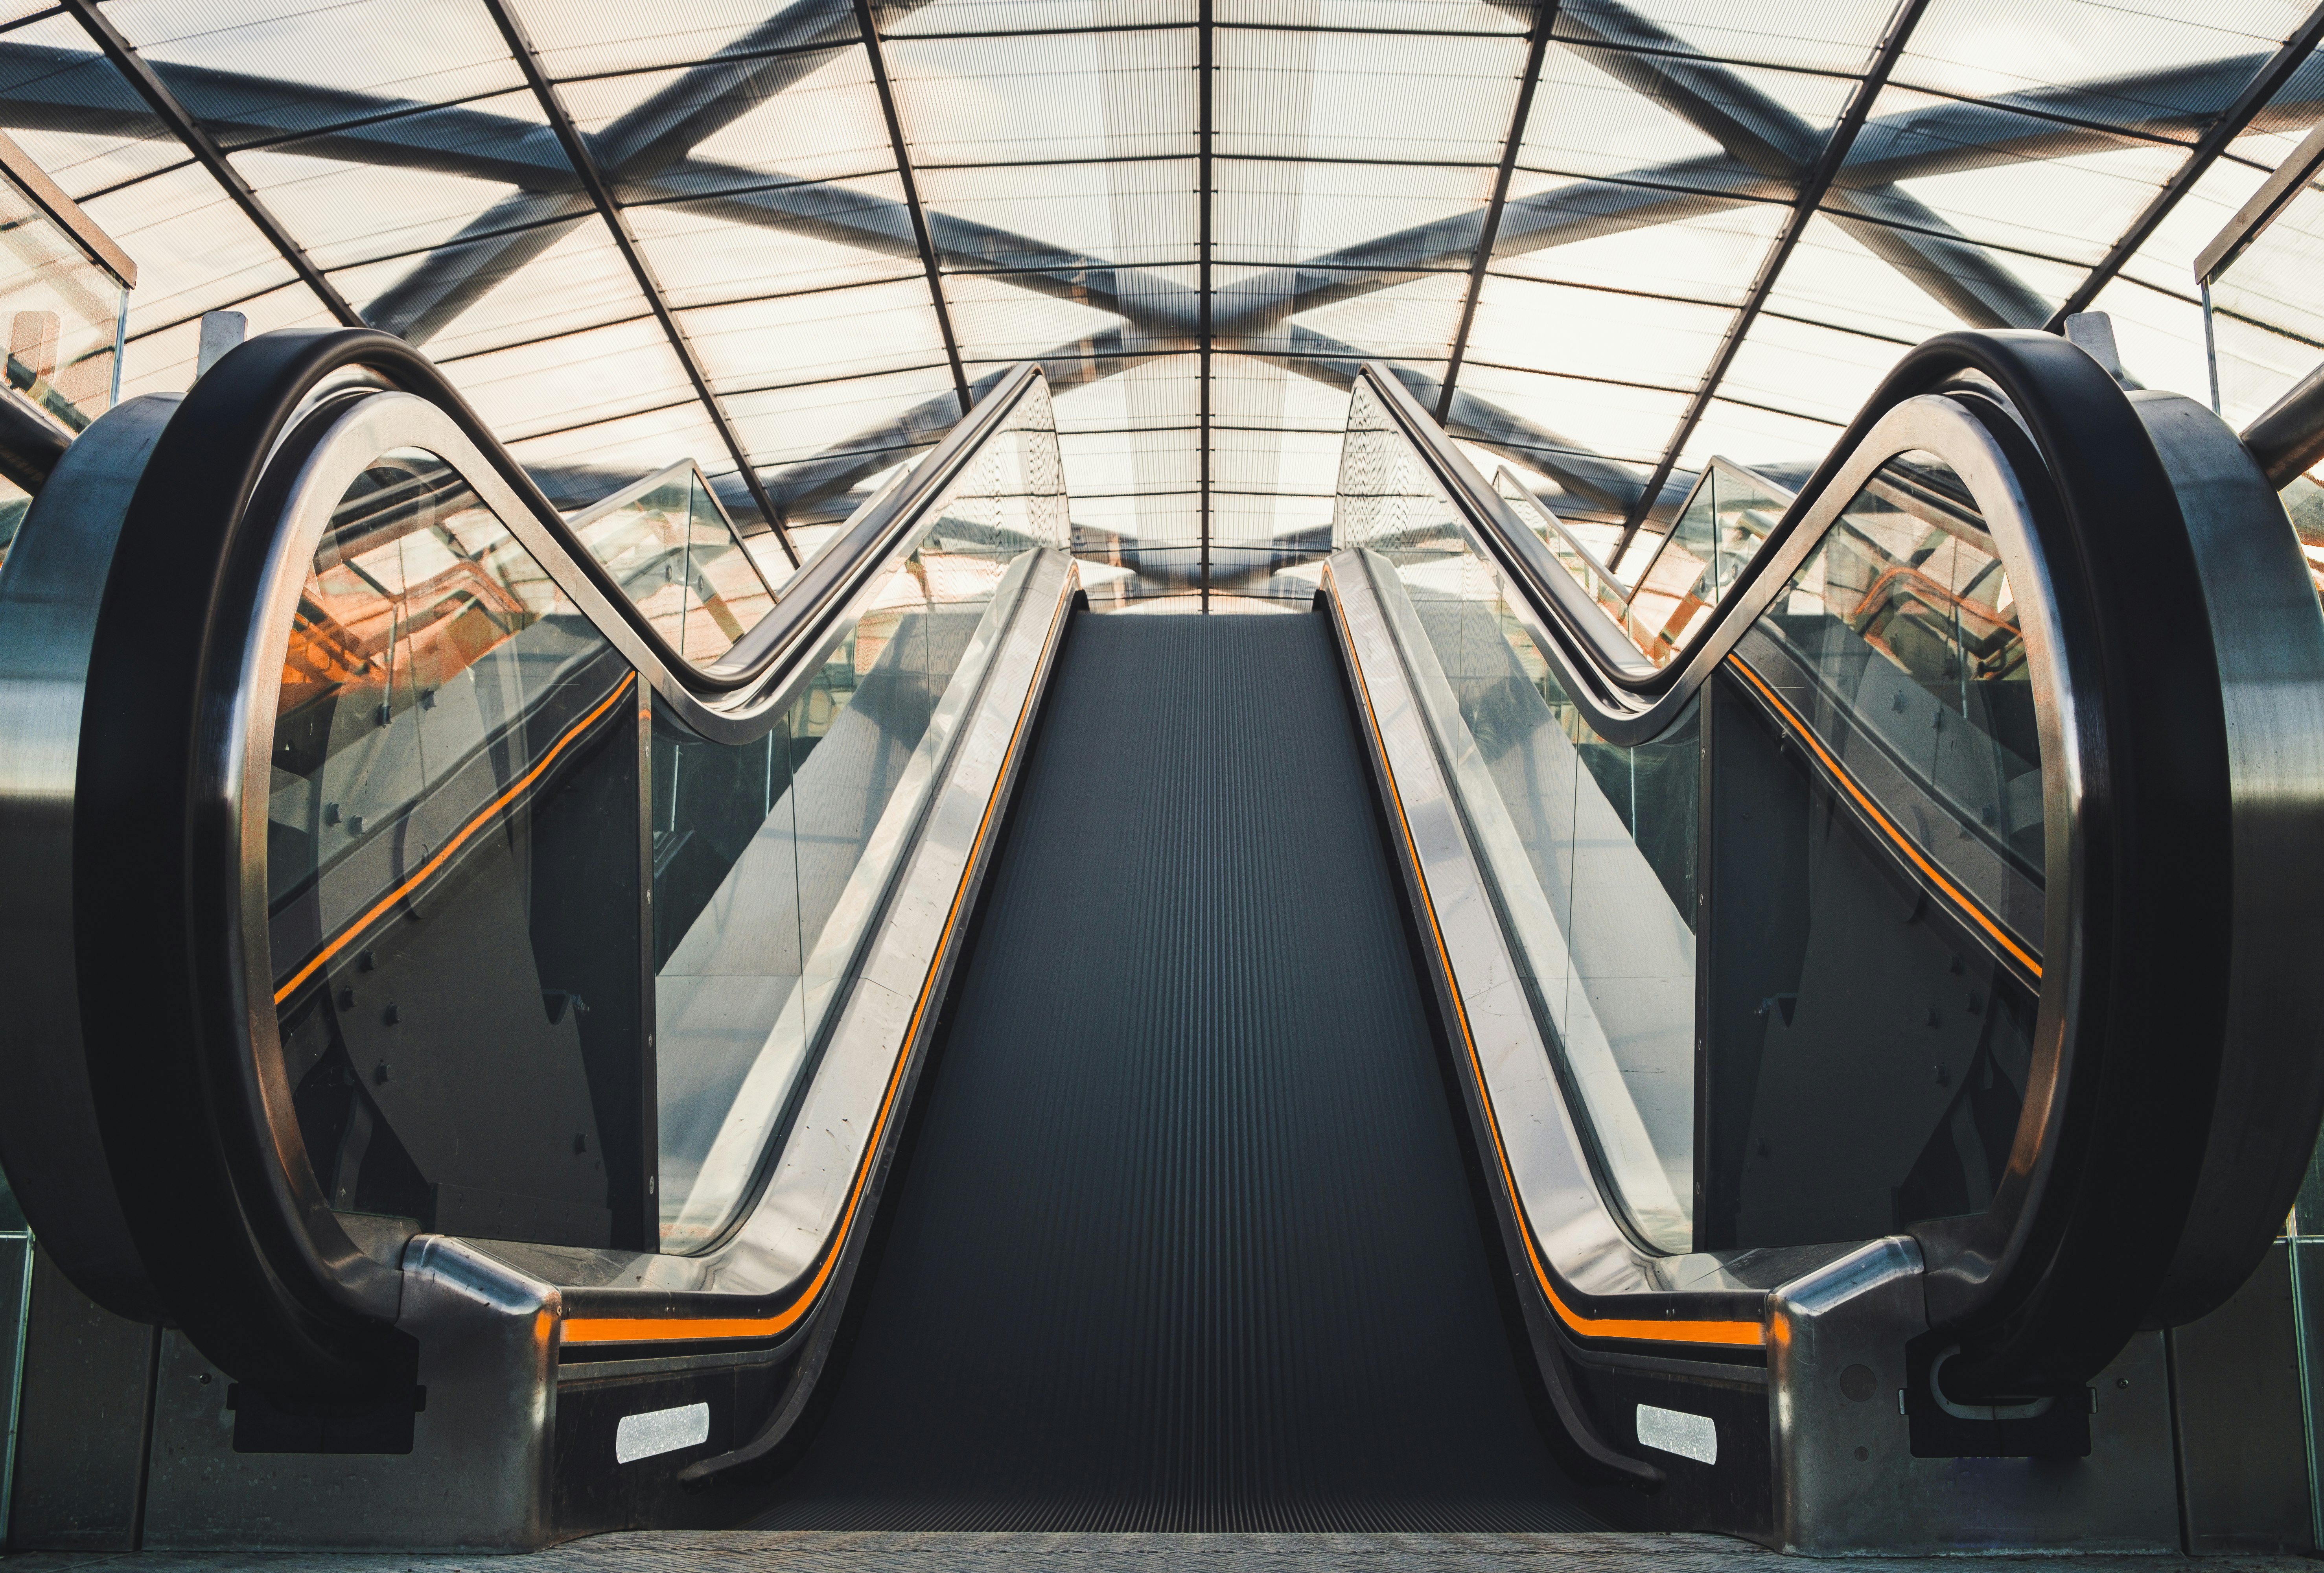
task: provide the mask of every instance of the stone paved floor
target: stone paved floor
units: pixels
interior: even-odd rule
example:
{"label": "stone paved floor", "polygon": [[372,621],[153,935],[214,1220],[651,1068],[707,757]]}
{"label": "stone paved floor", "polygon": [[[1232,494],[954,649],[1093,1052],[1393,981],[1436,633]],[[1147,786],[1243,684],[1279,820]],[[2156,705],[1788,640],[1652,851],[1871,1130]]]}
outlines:
{"label": "stone paved floor", "polygon": [[[1560,1573],[1772,1573],[1803,1564],[1736,1541],[1711,1535],[1594,1534],[1042,1534],[870,1531],[619,1532],[516,1557],[424,1554],[144,1552],[98,1554],[27,1553],[5,1559],[8,1573],[196,1573],[247,1568],[261,1573],[453,1573],[480,1568],[506,1573],[993,1573],[1026,1568],[1036,1573],[1503,1573],[1554,1564]],[[2163,1557],[2052,1554],[1976,1556],[1974,1573],[2315,1573],[2315,1562],[2295,1557],[2228,1556],[2189,1560]],[[1848,1559],[1848,1573],[1951,1573],[1969,1559]]]}

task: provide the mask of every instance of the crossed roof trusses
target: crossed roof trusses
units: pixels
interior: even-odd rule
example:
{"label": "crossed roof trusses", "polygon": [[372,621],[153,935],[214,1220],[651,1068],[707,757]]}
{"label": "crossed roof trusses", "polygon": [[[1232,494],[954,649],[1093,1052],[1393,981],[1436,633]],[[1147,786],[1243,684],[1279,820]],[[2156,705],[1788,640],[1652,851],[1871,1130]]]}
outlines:
{"label": "crossed roof trusses", "polygon": [[[1218,292],[927,207],[918,199],[868,0],[795,0],[592,134],[578,132],[502,0],[487,0],[549,124],[197,66],[146,64],[88,0],[64,0],[99,46],[96,54],[0,40],[0,125],[183,142],[335,314],[425,343],[579,225],[607,223],[753,495],[771,519],[833,497],[939,436],[1001,372],[972,377],[952,333],[944,333],[954,388],[809,457],[762,473],[751,463],[622,217],[623,208],[661,204],[730,224],[794,233],[921,264],[943,322],[945,272],[972,273],[1116,314],[1120,325],[1038,355],[1055,390],[1090,384],[1167,356],[1234,352],[1344,387],[1370,352],[1292,319],[1428,274],[1465,273],[1469,285],[1443,381],[1406,366],[1398,374],[1453,434],[1552,477],[1572,497],[1636,525],[1676,505],[1690,481],[1675,462],[1811,217],[1819,213],[1965,323],[1981,327],[2053,327],[2052,304],[1901,184],[1923,177],[2155,144],[2188,148],[2182,166],[2070,299],[2090,301],[2230,142],[2246,130],[2303,131],[2324,115],[2324,70],[2309,60],[2324,26],[2324,5],[2281,49],[1975,100],[1938,97],[1897,115],[1868,114],[1928,0],[1900,6],[1836,127],[1814,125],[1758,88],[1742,69],[1702,56],[1618,0],[1495,1],[1526,23],[1530,82],[1548,42],[1582,51],[1591,64],[1702,133],[1722,150],[1510,198],[1508,175],[1525,131],[1521,97],[1489,205],[1244,277]],[[1612,459],[1454,384],[1486,267],[1492,260],[1765,203],[1791,209],[1677,429],[1651,467]],[[438,171],[513,188],[372,301],[349,303],[224,156],[229,147]],[[868,52],[903,179],[901,200],[702,158],[698,146],[850,48]],[[881,0],[877,14],[890,23],[927,0]]]}

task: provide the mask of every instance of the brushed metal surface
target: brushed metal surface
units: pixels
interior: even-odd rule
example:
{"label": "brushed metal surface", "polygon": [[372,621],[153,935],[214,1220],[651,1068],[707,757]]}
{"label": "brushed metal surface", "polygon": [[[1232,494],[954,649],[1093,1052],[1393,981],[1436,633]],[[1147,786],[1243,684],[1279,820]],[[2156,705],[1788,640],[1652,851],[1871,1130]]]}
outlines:
{"label": "brushed metal surface", "polygon": [[2168,1379],[2160,1334],[2141,1334],[2094,1380],[2090,1455],[2085,1458],[1923,1458],[1911,1456],[1908,1419],[1899,1411],[1906,1342],[1928,1328],[1920,1247],[1901,1235],[1874,1241],[1769,1296],[1769,1354],[1777,1477],[1775,1546],[1784,1551],[1817,1556],[1917,1555],[2048,1547],[2089,1551],[2172,1553],[2179,1544],[2179,1523]]}
{"label": "brushed metal surface", "polygon": [[[159,1322],[160,1303],[132,1240],[105,1156],[85,1068],[73,919],[74,793],[80,753],[84,690],[97,622],[123,519],[153,445],[179,403],[176,395],[147,395],[125,402],[98,419],[66,451],[26,515],[0,578],[0,994],[8,1000],[9,1027],[0,1037],[0,1157],[43,1245],[72,1281],[118,1315]],[[129,953],[97,965],[134,967]]]}
{"label": "brushed metal surface", "polygon": [[229,1379],[174,1330],[164,1334],[154,1413],[143,1542],[150,1548],[244,1550],[297,1546],[514,1550],[545,1545],[552,1533],[549,1508],[558,1291],[457,1240],[425,1235],[410,1243],[403,1259],[403,1304],[395,1325],[416,1339],[426,1405],[414,1418],[413,1450],[405,1456],[235,1453],[233,1414],[226,1408]]}
{"label": "brushed metal surface", "polygon": [[2227,724],[2232,842],[2232,929],[2221,1077],[2195,1195],[2151,1317],[2153,1325],[2175,1325],[2211,1310],[2254,1269],[2290,1203],[2324,1115],[2324,1064],[2312,1047],[2313,1026],[2324,1001],[2316,958],[2324,949],[2324,905],[2316,901],[2311,871],[2324,866],[2324,618],[2308,567],[2276,493],[2236,433],[2203,405],[2179,394],[2141,392],[2131,398],[2175,486],[2199,571],[2187,629],[2155,631],[2161,640],[2208,637],[2218,669]]}

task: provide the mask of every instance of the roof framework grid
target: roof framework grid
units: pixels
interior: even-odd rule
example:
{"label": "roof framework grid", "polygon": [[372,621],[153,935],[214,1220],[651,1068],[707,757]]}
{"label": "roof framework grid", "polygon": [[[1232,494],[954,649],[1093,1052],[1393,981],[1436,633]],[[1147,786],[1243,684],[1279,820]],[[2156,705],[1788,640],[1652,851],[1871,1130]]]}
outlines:
{"label": "roof framework grid", "polygon": [[1626,551],[1733,363],[1809,224],[1833,187],[1871,108],[1931,4],[1931,0],[1903,0],[1873,60],[1814,164],[1803,180],[1792,213],[1774,246],[1768,252],[1742,306],[1738,309],[1696,392],[1625,523],[1613,559]]}
{"label": "roof framework grid", "polygon": [[914,238],[927,279],[927,287],[962,416],[967,414],[973,399],[946,300],[943,276],[926,211],[914,177],[913,165],[896,102],[894,80],[890,69],[872,0],[853,0],[863,47],[868,56]]}
{"label": "roof framework grid", "polygon": [[[1307,434],[1360,362],[1386,356],[1455,434],[1518,462],[1591,516],[1638,521],[1671,502],[1692,448],[1712,441],[1752,462],[1761,438],[1807,449],[1862,369],[1942,325],[2036,326],[2090,276],[2098,248],[2048,244],[2041,208],[1992,220],[1991,191],[2024,209],[2033,176],[2113,187],[2089,235],[2116,235],[2173,169],[2216,143],[2211,162],[2251,163],[2235,134],[2302,131],[2324,110],[2324,71],[2293,70],[2274,97],[2255,89],[2287,52],[2246,47],[2289,31],[2312,0],[2229,0],[2204,17],[2126,16],[2099,54],[2104,74],[2046,83],[2025,64],[2090,24],[2087,0],[2032,0],[1992,24],[2030,42],[1991,69],[1958,46],[1986,13],[1942,0],[1883,95],[1858,69],[1896,29],[1886,0],[1784,1],[1750,19],[1616,0],[1372,0],[1358,11],[1156,0],[1102,18],[1046,0],[709,0],[680,19],[576,10],[542,14],[533,71],[568,107],[565,135],[511,110],[500,49],[450,55],[392,6],[256,1],[224,28],[188,0],[140,0],[134,50],[84,56],[37,16],[0,24],[0,122],[113,171],[68,187],[153,221],[124,239],[180,279],[199,246],[193,184],[231,181],[246,153],[267,218],[187,309],[244,290],[309,293],[295,252],[374,320],[494,383],[517,430],[572,433],[619,420],[632,449],[712,419],[761,509],[817,507],[940,435],[1001,355],[1042,358],[1065,400],[1060,422],[1121,429],[1107,495],[1151,498],[1141,551],[1212,551],[1297,534],[1313,514]],[[317,226],[288,159],[394,182],[424,176],[478,194],[398,236]],[[831,322],[869,314],[904,281],[927,280],[943,328],[881,329],[786,362],[784,333],[829,328],[810,307],[739,307],[875,283],[885,295],[832,296]],[[1556,301],[1572,327],[1595,317],[1660,323],[1652,391],[1575,332],[1526,333],[1495,291]],[[669,345],[701,350],[683,389],[672,363],[614,415],[602,388],[577,401],[571,369],[616,341],[639,356],[649,315]],[[858,114],[880,108],[861,170],[775,126],[815,123],[860,60]],[[174,118],[217,155],[158,171],[140,138],[194,150]],[[1530,115],[1480,91],[1525,57]],[[163,93],[123,88],[103,60],[118,53]],[[562,335],[570,353],[511,354]],[[1695,437],[1663,441],[1683,408]],[[2113,157],[2131,177],[2077,172]],[[586,245],[589,289],[567,288]]]}
{"label": "roof framework grid", "polygon": [[724,407],[712,389],[694,345],[678,321],[613,194],[593,149],[581,134],[556,86],[551,82],[530,36],[507,0],[482,0],[550,123],[576,173],[614,241],[740,475],[753,502],[793,568],[801,560],[784,527],[784,521],[733,429]]}
{"label": "roof framework grid", "polygon": [[333,316],[346,326],[364,326],[364,319],[333,284],[230,162],[215,139],[201,126],[98,6],[96,0],[62,0],[62,8],[70,13],[183,147],[213,177]]}
{"label": "roof framework grid", "polygon": [[2234,142],[2324,42],[2324,5],[2319,5],[2205,133],[2147,206],[2052,316],[2047,325],[2052,331],[2062,332],[2066,318],[2088,310],[2090,305]]}

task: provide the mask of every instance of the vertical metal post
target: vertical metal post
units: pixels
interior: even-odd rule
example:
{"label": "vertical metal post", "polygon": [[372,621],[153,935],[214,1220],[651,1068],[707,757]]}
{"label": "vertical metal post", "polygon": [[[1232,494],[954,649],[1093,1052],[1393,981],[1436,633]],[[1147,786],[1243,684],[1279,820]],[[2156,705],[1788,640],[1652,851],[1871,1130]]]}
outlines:
{"label": "vertical metal post", "polygon": [[28,1337],[30,1300],[32,1282],[33,1243],[29,1232],[7,1236],[22,1245],[14,1342],[5,1376],[7,1386],[7,1426],[5,1453],[0,1453],[0,1548],[5,1548],[9,1529],[26,1342]]}
{"label": "vertical metal post", "polygon": [[2216,415],[2223,412],[2217,358],[2212,304],[2209,281],[2206,279],[2200,282],[2201,304],[2211,408]]}
{"label": "vertical metal post", "polygon": [[636,1131],[640,1155],[641,1223],[636,1248],[651,1254],[660,1249],[661,1203],[659,1195],[659,1133],[658,1016],[655,911],[653,907],[655,791],[653,767],[651,687],[641,676],[636,688],[635,761],[638,813],[636,820],[639,941],[639,1010]]}
{"label": "vertical metal post", "polygon": [[2293,1228],[2286,1243],[2288,1267],[2290,1272],[2304,1447],[2310,1498],[2311,1537],[2314,1544],[2324,1548],[2324,1472],[2319,1472],[2317,1408],[2315,1404],[2313,1363],[2319,1352],[2312,1346],[2306,1311],[2302,1268],[2302,1252],[2315,1243],[2295,1208]]}
{"label": "vertical metal post", "polygon": [[1213,301],[1212,267],[1213,100],[1213,0],[1198,0],[1199,140],[1198,148],[1199,212],[1199,257],[1198,267],[1200,415],[1199,420],[1199,505],[1201,611],[1206,615],[1211,609],[1213,365]]}
{"label": "vertical metal post", "polygon": [[[124,285],[118,291],[111,383],[108,397],[108,409],[119,403],[123,376],[123,365],[125,349],[125,330],[128,287]],[[0,1502],[0,1524],[5,1524],[5,1504]],[[0,1543],[5,1543],[5,1538],[0,1536]]]}

